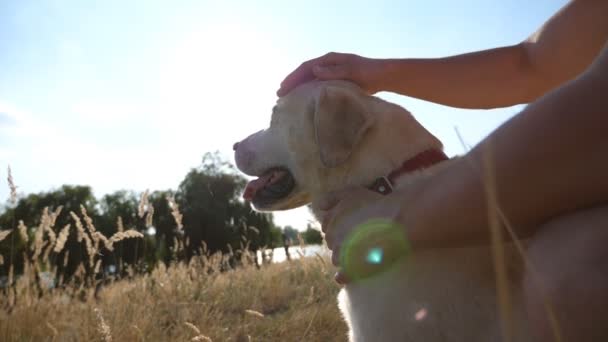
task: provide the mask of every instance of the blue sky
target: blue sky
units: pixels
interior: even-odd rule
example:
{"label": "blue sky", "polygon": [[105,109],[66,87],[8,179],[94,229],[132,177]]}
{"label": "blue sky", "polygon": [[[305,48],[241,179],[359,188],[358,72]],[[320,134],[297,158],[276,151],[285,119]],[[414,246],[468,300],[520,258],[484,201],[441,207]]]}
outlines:
{"label": "blue sky", "polygon": [[[0,176],[6,180],[6,166],[10,164],[20,193],[44,191],[66,184],[90,184],[98,196],[120,189],[144,190],[176,188],[189,169],[198,165],[204,152],[218,150],[230,158],[232,143],[267,125],[278,85],[284,76],[303,61],[330,51],[352,52],[371,57],[437,57],[517,43],[534,31],[566,2],[562,0],[462,1],[276,1],[139,1],[22,0],[0,2]],[[449,155],[461,153],[463,149],[454,131],[455,126],[472,146],[522,107],[480,111],[455,109],[401,96],[382,93],[381,97],[405,106],[431,131],[441,139]],[[276,215],[277,223],[304,227],[308,218],[304,210]],[[8,186],[0,186],[0,200],[8,197]]]}

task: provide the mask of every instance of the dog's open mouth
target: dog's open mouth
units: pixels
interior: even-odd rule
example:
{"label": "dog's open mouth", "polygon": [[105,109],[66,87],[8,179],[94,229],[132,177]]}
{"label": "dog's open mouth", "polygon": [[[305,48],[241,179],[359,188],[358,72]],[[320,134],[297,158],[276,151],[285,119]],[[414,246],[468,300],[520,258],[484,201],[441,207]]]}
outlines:
{"label": "dog's open mouth", "polygon": [[267,207],[290,195],[295,186],[295,180],[292,174],[287,169],[278,167],[269,169],[256,179],[249,182],[246,186],[243,196],[244,199],[252,202],[256,207],[261,208]]}

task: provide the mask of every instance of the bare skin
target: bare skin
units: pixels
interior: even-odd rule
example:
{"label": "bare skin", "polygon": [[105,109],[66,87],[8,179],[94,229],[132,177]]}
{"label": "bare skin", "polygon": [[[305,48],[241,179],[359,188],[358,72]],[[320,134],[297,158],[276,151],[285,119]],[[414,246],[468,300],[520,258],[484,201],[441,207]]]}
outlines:
{"label": "bare skin", "polygon": [[519,237],[532,237],[527,257],[538,272],[538,280],[528,273],[524,282],[529,315],[540,341],[555,341],[556,337],[540,298],[547,298],[553,303],[560,329],[561,341],[608,341],[608,330],[603,323],[608,314],[608,269],[606,248],[608,235],[608,106],[608,1],[576,0],[566,5],[529,38],[517,45],[440,59],[422,59],[376,60],[348,54],[330,54],[304,63],[284,80],[278,94],[284,94],[296,85],[311,79],[348,79],[358,83],[369,92],[390,91],[452,106],[468,108],[490,108],[534,101],[528,107],[496,130],[462,158],[415,187],[394,193],[381,199],[361,187],[327,195],[316,206],[326,210],[322,223],[330,248],[338,256],[342,241],[356,226],[375,218],[387,218],[399,223],[404,229],[413,248],[452,246],[489,242],[488,201],[484,158],[491,157],[493,180],[490,185],[494,190],[497,202]]}
{"label": "bare skin", "polygon": [[348,79],[358,84],[371,94],[381,91],[389,91],[446,105],[465,108],[492,108],[530,102],[585,70],[597,55],[608,37],[608,2],[601,0],[577,0],[569,3],[527,39],[515,45],[443,58],[431,59],[371,59],[352,54],[332,53],[304,62],[283,81],[277,95],[282,96],[299,84],[314,79]]}

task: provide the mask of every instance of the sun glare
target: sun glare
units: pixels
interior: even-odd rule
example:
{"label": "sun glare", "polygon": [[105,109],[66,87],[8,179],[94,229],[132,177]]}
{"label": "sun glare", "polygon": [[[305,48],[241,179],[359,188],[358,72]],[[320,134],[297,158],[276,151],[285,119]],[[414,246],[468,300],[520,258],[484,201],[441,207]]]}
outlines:
{"label": "sun glare", "polygon": [[[176,140],[187,139],[183,153],[199,156],[206,150],[218,150],[230,158],[232,154],[232,145],[255,131],[264,128],[268,124],[272,108],[276,100],[275,92],[280,82],[292,66],[287,58],[272,46],[273,37],[268,33],[245,24],[233,25],[222,23],[212,23],[183,35],[181,40],[168,48],[166,62],[160,73],[162,87],[160,103],[161,109],[165,114],[158,116],[162,127],[171,132]],[[304,227],[310,216],[304,208],[286,213],[275,213],[275,222],[280,225],[302,223],[300,229]]]}
{"label": "sun glare", "polygon": [[[204,139],[208,139],[212,142],[226,143],[251,132],[252,127],[259,127],[268,122],[268,116],[276,98],[275,91],[286,69],[281,67],[282,57],[271,47],[269,37],[248,27],[220,24],[209,26],[190,33],[172,49],[162,74],[163,94],[163,101],[173,112],[166,117],[169,125],[179,125],[181,129],[191,129],[200,134],[204,129]],[[218,149],[229,149],[230,146],[218,146]]]}

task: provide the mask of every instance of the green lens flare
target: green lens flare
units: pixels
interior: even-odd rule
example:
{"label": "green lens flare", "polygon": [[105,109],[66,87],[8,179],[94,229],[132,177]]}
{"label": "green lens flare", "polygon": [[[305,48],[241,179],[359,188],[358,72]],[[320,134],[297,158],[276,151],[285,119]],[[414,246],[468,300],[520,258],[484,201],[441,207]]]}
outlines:
{"label": "green lens flare", "polygon": [[395,261],[408,254],[410,249],[405,234],[405,229],[397,223],[386,219],[374,219],[365,223],[358,225],[345,239],[340,250],[340,265],[343,272],[353,281],[361,280],[388,270],[395,264]]}
{"label": "green lens flare", "polygon": [[366,260],[371,264],[379,264],[382,262],[383,258],[383,252],[382,248],[378,247],[374,247],[376,248],[371,248],[368,253],[367,256]]}

